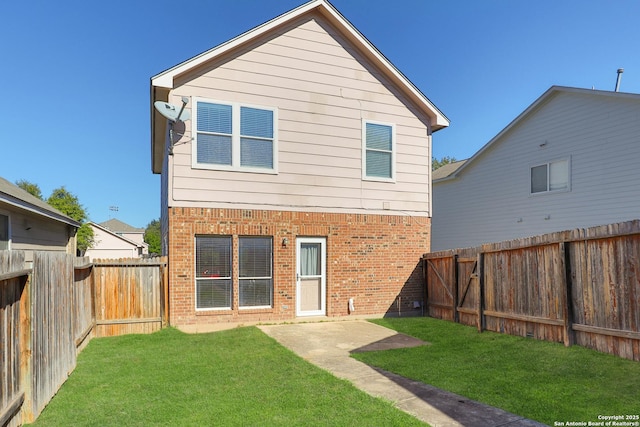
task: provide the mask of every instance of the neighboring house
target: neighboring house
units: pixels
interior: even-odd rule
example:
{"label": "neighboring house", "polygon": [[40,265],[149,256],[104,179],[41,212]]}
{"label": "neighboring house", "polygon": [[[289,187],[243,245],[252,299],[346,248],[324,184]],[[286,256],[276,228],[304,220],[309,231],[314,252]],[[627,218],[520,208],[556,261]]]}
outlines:
{"label": "neighboring house", "polygon": [[640,95],[624,93],[553,86],[548,90],[470,159],[445,166],[433,173],[432,251],[474,246],[484,243],[507,240],[565,230],[607,224],[640,218]]}
{"label": "neighboring house", "polygon": [[33,251],[57,251],[76,255],[76,233],[81,224],[62,213],[45,202],[33,196],[19,187],[0,177],[0,250],[25,250],[25,261],[30,264],[33,260]]}
{"label": "neighboring house", "polygon": [[[148,246],[144,241],[145,228],[137,228],[123,222],[115,218],[98,224],[116,234],[134,242],[140,246],[144,247],[146,251]],[[148,252],[142,252],[145,254]]]}
{"label": "neighboring house", "polygon": [[[104,223],[98,224],[92,222],[88,223],[94,233],[94,243],[91,248],[87,249],[85,256],[88,256],[91,260],[96,259],[138,258],[148,254],[148,246],[142,239],[144,230],[131,227],[126,224],[116,220],[111,220]],[[126,232],[117,232],[105,226],[107,224],[114,225]],[[109,221],[118,221],[115,224]],[[138,230],[143,230],[142,235]]]}
{"label": "neighboring house", "polygon": [[[326,0],[314,0],[151,78],[152,171],[161,175],[162,201],[161,226],[164,250],[169,258],[171,323],[178,326],[230,322],[287,320],[305,316],[378,315],[419,313],[423,293],[419,258],[429,247],[431,204],[430,175],[432,133],[449,125],[447,118]],[[157,101],[166,101],[191,113],[188,120],[169,123],[152,105]]]}

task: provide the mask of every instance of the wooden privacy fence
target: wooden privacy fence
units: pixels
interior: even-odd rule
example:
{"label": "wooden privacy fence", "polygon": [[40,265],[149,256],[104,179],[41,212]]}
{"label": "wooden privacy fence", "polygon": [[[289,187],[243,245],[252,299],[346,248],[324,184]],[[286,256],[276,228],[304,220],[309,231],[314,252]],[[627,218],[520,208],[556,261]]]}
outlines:
{"label": "wooden privacy fence", "polygon": [[100,337],[126,334],[131,333],[149,333],[159,330],[166,323],[167,315],[168,288],[167,284],[168,276],[166,269],[167,263],[166,258],[152,258],[150,259],[94,260],[93,267],[96,336]]}
{"label": "wooden privacy fence", "polygon": [[568,346],[575,344],[634,360],[640,360],[640,220],[611,225],[566,231],[505,242],[486,244],[479,247],[429,253],[423,256],[426,290],[427,312],[430,316],[474,326],[480,331],[487,330],[563,343]]}
{"label": "wooden privacy fence", "polygon": [[77,355],[91,337],[117,335],[128,333],[147,333],[160,329],[167,321],[166,307],[166,258],[89,262],[87,258],[78,258],[62,253],[34,252],[32,268],[25,268],[24,251],[0,251],[0,426],[16,426],[35,420],[75,367]]}

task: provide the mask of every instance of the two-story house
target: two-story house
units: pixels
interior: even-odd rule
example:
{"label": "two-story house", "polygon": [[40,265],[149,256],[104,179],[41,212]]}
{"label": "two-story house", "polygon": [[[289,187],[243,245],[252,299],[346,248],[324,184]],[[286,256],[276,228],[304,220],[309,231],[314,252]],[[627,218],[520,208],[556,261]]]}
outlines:
{"label": "two-story house", "polygon": [[433,172],[433,199],[435,207],[432,218],[432,251],[467,247],[566,230],[621,222],[640,218],[640,95],[619,92],[552,86],[468,160],[448,165]]}
{"label": "two-story house", "polygon": [[[423,296],[420,257],[429,250],[431,203],[431,156],[432,134],[450,124],[444,114],[326,0],[313,0],[206,52],[151,77],[152,172],[161,175],[162,202],[161,217],[163,249],[169,260],[170,323],[177,326],[232,322],[283,321],[305,316],[381,315],[418,313]],[[168,120],[155,105],[160,100],[181,111],[178,120]]]}

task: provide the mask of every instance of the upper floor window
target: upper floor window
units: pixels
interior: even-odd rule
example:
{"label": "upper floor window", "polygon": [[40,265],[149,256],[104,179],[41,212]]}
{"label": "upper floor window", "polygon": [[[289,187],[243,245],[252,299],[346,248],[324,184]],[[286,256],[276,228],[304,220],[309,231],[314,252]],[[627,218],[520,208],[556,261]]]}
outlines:
{"label": "upper floor window", "polygon": [[227,170],[244,170],[273,173],[277,171],[277,110],[272,108],[241,105],[240,104],[209,101],[195,98],[196,113],[193,121],[194,149],[192,161],[194,167]]}
{"label": "upper floor window", "polygon": [[567,191],[569,188],[569,160],[560,160],[531,167],[531,194],[546,192],[561,191]]}
{"label": "upper floor window", "polygon": [[374,180],[391,181],[395,179],[395,129],[394,125],[364,120],[363,125],[363,179]]}
{"label": "upper floor window", "polygon": [[6,215],[0,214],[0,250],[9,250],[9,240],[10,242],[9,233],[9,217]]}

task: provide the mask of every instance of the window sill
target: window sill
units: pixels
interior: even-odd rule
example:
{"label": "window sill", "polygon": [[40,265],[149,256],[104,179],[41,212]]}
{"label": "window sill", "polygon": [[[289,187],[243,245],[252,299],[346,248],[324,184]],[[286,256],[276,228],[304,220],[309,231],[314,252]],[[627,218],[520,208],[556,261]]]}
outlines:
{"label": "window sill", "polygon": [[229,316],[233,315],[233,311],[229,308],[221,309],[203,309],[201,308],[196,310],[196,316]]}
{"label": "window sill", "polygon": [[562,194],[566,193],[571,192],[570,188],[566,189],[557,190],[549,191],[544,191],[532,193],[529,194],[530,197],[538,197],[543,195]]}
{"label": "window sill", "polygon": [[238,311],[242,313],[249,313],[256,312],[258,313],[273,312],[273,307],[269,306],[261,306],[257,307],[239,307]]}
{"label": "window sill", "polygon": [[269,306],[262,306],[260,307],[241,307],[237,309],[197,309],[195,315],[198,316],[208,317],[211,316],[231,316],[239,314],[248,314],[257,313],[261,314],[268,313],[274,313],[274,308]]}
{"label": "window sill", "polygon": [[233,314],[233,310],[230,308],[202,308],[198,309],[197,307],[196,311],[196,315],[218,315]]}
{"label": "window sill", "polygon": [[258,174],[262,174],[277,175],[278,173],[277,169],[255,168],[218,165],[198,163],[192,163],[192,169],[205,170],[219,171],[230,172],[236,172]]}
{"label": "window sill", "polygon": [[372,177],[362,177],[363,182],[364,181],[373,182],[392,183],[394,183],[396,182],[395,178],[386,178],[378,177],[380,178]]}

